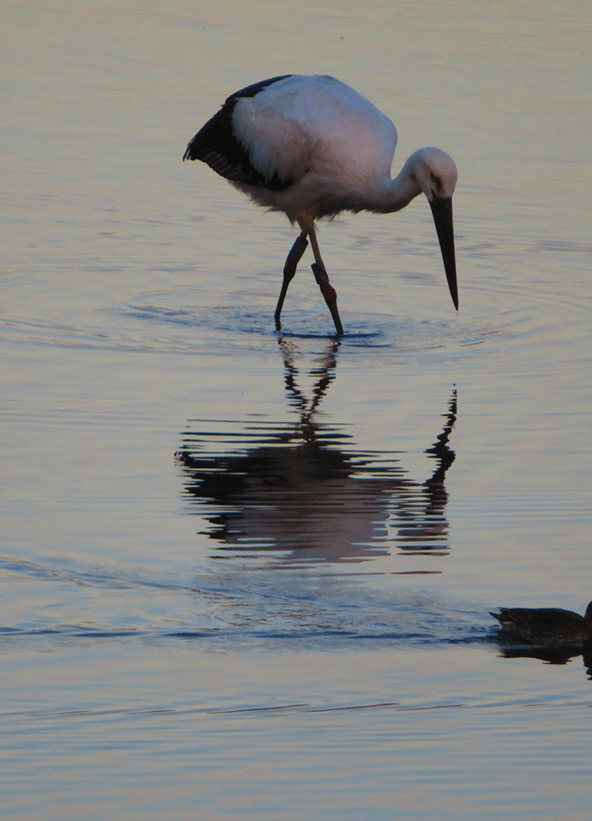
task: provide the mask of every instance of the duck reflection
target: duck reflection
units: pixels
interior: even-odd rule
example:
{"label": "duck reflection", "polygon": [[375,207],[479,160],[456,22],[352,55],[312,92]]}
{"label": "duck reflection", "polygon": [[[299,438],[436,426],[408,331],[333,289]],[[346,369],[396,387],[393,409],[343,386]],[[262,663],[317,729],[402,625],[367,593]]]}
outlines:
{"label": "duck reflection", "polygon": [[424,452],[436,461],[432,475],[423,483],[409,479],[394,453],[359,450],[341,426],[318,421],[316,417],[322,401],[335,378],[339,340],[332,340],[309,375],[315,380],[310,399],[299,387],[296,345],[285,338],[279,340],[283,358],[285,387],[289,402],[299,416],[296,424],[261,421],[215,423],[215,430],[200,428],[186,434],[178,456],[185,473],[185,492],[197,505],[198,511],[210,525],[206,532],[223,549],[247,553],[268,550],[289,552],[285,558],[291,561],[361,561],[390,552],[394,543],[403,550],[432,555],[446,555],[448,524],[444,514],[448,497],[444,484],[445,474],[456,458],[448,443],[457,414],[456,390],[452,394],[437,441]]}
{"label": "duck reflection", "polygon": [[500,649],[500,656],[507,659],[526,658],[530,658],[539,660],[552,665],[564,665],[581,655],[583,658],[583,665],[586,670],[587,677],[592,680],[592,642],[588,642],[583,645],[548,647],[521,647],[502,646]]}

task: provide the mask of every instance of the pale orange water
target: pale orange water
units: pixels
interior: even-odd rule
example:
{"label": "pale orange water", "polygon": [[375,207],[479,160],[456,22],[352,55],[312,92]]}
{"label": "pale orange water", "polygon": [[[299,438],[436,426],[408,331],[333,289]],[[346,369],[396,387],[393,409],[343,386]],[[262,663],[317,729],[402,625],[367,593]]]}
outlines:
{"label": "pale orange water", "polygon": [[[372,819],[589,819],[590,660],[584,655],[552,659],[503,657],[488,610],[498,605],[555,606],[583,610],[590,598],[591,449],[590,107],[592,14],[587,3],[388,3],[380,4],[184,3],[5,3],[1,47],[4,66],[1,281],[2,489],[1,599],[3,815],[17,819]],[[273,311],[293,230],[282,216],[257,210],[205,166],[180,162],[185,145],[229,93],[257,80],[292,71],[329,73],[354,86],[394,119],[400,134],[395,167],[419,146],[436,144],[453,155],[460,170],[455,209],[461,311],[454,315],[428,206],[419,199],[397,216],[345,215],[321,226],[320,240],[347,333],[338,346],[330,337],[332,325],[304,258],[283,310],[284,336],[273,331]]]}

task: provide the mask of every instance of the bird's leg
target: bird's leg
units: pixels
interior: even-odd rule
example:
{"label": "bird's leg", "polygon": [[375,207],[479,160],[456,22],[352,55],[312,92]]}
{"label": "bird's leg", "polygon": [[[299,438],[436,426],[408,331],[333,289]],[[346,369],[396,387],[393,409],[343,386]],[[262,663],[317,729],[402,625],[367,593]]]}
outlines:
{"label": "bird's leg", "polygon": [[275,318],[276,330],[281,330],[281,323],[280,318],[281,312],[288,287],[296,272],[297,266],[308,245],[307,232],[303,230],[294,243],[286,259],[283,271],[283,282],[275,313]]}
{"label": "bird's leg", "polygon": [[337,306],[337,295],[335,290],[331,285],[323,262],[320,253],[315,230],[313,225],[308,231],[310,238],[313,251],[315,258],[315,262],[312,266],[313,273],[332,316],[338,335],[342,335],[344,333]]}

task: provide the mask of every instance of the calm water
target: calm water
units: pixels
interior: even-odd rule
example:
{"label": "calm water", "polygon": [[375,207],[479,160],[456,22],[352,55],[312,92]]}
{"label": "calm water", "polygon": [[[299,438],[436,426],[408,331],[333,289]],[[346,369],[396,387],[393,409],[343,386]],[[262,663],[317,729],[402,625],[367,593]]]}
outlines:
{"label": "calm water", "polygon": [[[184,819],[319,819],[549,819],[590,820],[591,659],[581,654],[547,656],[499,645],[489,610],[499,605],[558,606],[582,611],[592,596],[591,375],[592,280],[590,127],[592,12],[588,3],[417,3],[285,5],[279,2],[74,4],[5,2],[1,49],[4,60],[0,346],[2,391],[1,704],[2,816],[17,819]],[[339,344],[307,264],[303,264],[284,304],[282,336],[272,330],[282,265],[295,233],[282,216],[256,209],[203,165],[180,162],[185,145],[230,92],[260,79],[292,71],[329,73],[356,87],[394,119],[400,133],[395,168],[420,145],[438,145],[454,156],[460,171],[455,207],[461,312],[451,306],[429,209],[422,197],[397,216],[346,215],[321,226],[320,240],[347,333]]]}

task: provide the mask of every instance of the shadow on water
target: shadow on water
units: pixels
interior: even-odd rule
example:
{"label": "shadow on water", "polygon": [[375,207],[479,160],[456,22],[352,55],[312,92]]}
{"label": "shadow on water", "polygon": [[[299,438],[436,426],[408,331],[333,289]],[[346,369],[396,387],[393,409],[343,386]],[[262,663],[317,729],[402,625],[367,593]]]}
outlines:
{"label": "shadow on water", "polygon": [[546,646],[528,646],[507,644],[500,640],[500,657],[504,659],[531,659],[538,660],[551,665],[565,665],[572,660],[582,656],[583,664],[588,678],[592,681],[592,643],[588,642],[584,645]]}
{"label": "shadow on water", "polygon": [[389,553],[392,547],[417,554],[444,555],[448,553],[445,476],[456,456],[448,445],[457,415],[456,390],[452,392],[436,442],[424,451],[436,462],[432,474],[423,483],[409,479],[400,461],[401,453],[358,450],[343,425],[321,422],[316,418],[322,402],[335,379],[339,340],[329,342],[311,376],[316,380],[309,399],[298,385],[297,347],[285,337],[279,339],[284,365],[284,383],[289,405],[299,418],[294,424],[263,421],[213,422],[215,429],[200,427],[188,432],[177,455],[185,470],[185,493],[209,525],[206,532],[222,550],[253,554],[260,551],[283,551],[285,562],[319,562],[360,561]]}

